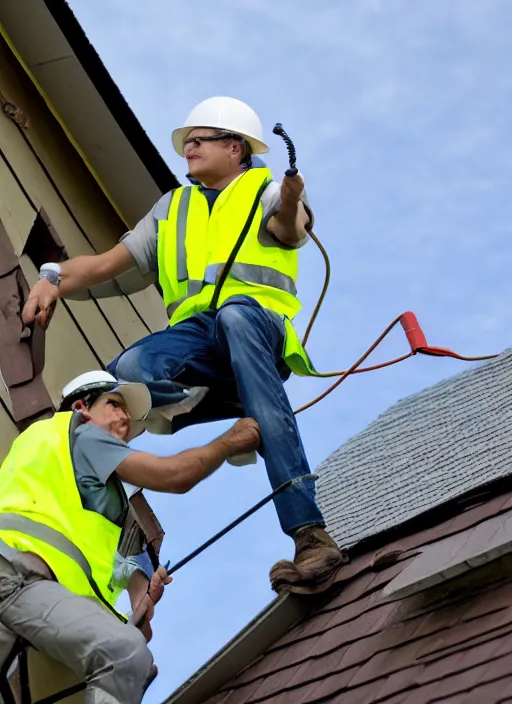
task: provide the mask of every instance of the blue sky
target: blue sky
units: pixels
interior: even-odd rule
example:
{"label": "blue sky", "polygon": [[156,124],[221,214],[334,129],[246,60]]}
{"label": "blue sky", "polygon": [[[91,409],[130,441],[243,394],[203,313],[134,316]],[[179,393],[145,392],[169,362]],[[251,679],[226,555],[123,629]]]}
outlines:
{"label": "blue sky", "polygon": [[[348,367],[396,315],[408,309],[416,313],[430,342],[475,355],[502,351],[510,345],[512,284],[510,107],[512,96],[512,3],[508,0],[359,0],[355,3],[337,0],[228,0],[184,2],[161,0],[70,0],[70,4],[125,97],[173,171],[183,180],[186,165],[173,153],[169,135],[196,102],[212,95],[231,95],[247,101],[260,113],[272,150],[267,160],[277,179],[286,167],[286,151],[270,129],[280,120],[294,139],[316,218],[316,232],[329,250],[333,268],[331,289],[308,349],[318,368],[327,370]],[[292,542],[281,534],[272,505],[267,507],[177,574],[159,608],[152,648],[161,673],[146,697],[149,703],[159,702],[185,680],[272,599],[267,572],[275,560],[293,555]],[[300,429],[313,467],[394,402],[468,366],[454,361],[418,357],[384,371],[352,378],[325,401],[300,416]],[[166,530],[163,556],[178,560],[270,491],[263,466],[240,468],[227,466],[184,497],[149,497]],[[305,308],[296,321],[303,330],[322,284],[323,264],[312,243],[303,251],[299,289]],[[188,430],[172,438],[143,439],[138,445],[165,454],[207,441],[225,427],[219,424]],[[293,404],[304,403],[325,387],[324,381],[292,379],[287,386]],[[377,362],[407,351],[407,341],[398,329],[373,356]]]}

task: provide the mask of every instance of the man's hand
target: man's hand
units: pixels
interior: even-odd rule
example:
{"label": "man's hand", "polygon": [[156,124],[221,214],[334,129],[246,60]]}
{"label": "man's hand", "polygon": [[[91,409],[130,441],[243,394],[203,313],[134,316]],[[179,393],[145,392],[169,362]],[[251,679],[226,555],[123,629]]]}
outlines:
{"label": "man's hand", "polygon": [[297,175],[291,177],[287,176],[284,177],[281,186],[281,195],[282,205],[280,210],[297,206],[304,188],[304,182],[302,178],[298,173]]}
{"label": "man's hand", "polygon": [[243,418],[235,423],[221,438],[223,442],[226,446],[228,451],[228,456],[234,456],[256,450],[259,447],[261,440],[258,423],[252,418]]}
{"label": "man's hand", "polygon": [[152,639],[152,631],[150,623],[154,616],[155,606],[162,597],[165,585],[170,584],[173,580],[162,565],[153,574],[148,586],[147,581],[140,573],[136,574],[145,580],[146,590],[135,606],[132,602],[133,613],[132,620],[135,626],[139,627],[148,642]]}
{"label": "man's hand", "polygon": [[216,471],[228,458],[258,449],[260,442],[260,435],[257,422],[251,418],[245,418],[237,422],[224,434],[202,447],[186,450],[169,457],[160,457],[144,452],[134,452],[123,460],[116,469],[116,474],[121,480],[142,488],[169,493],[181,494],[189,491],[201,481]]}
{"label": "man's hand", "polygon": [[171,576],[167,572],[166,568],[160,565],[157,570],[152,575],[148,589],[148,593],[154,605],[156,605],[162,597],[164,591],[164,587],[173,581]]}
{"label": "man's hand", "polygon": [[136,265],[128,249],[123,243],[119,243],[111,249],[101,254],[81,255],[60,263],[60,286],[55,286],[45,279],[39,280],[32,289],[22,312],[22,320],[26,326],[35,320],[44,330],[48,325],[56,302],[60,297],[65,298],[81,291],[85,291],[92,286],[104,283],[129,270]]}
{"label": "man's hand", "polygon": [[52,284],[46,279],[40,279],[35,285],[31,291],[28,299],[23,308],[22,315],[22,320],[25,325],[28,325],[35,321],[39,324],[42,329],[46,329],[51,319],[57,301],[60,296],[59,287]]}
{"label": "man's hand", "polygon": [[309,216],[301,199],[304,187],[304,182],[301,175],[297,174],[291,177],[287,176],[284,177],[281,185],[281,204],[278,211],[269,219],[267,226],[268,231],[276,237],[279,241],[288,246],[293,247],[297,246],[306,237],[306,230],[309,220]]}

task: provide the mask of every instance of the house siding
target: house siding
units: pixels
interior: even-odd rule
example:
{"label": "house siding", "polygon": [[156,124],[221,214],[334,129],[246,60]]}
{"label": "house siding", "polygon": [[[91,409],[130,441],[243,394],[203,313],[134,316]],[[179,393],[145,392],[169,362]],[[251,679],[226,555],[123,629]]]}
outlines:
{"label": "house siding", "polygon": [[[65,300],[58,303],[46,335],[36,326],[32,331],[22,328],[20,313],[29,291],[38,278],[37,262],[50,241],[50,249],[65,258],[108,250],[118,242],[126,227],[70,142],[5,42],[0,38],[0,245],[0,464],[5,458],[15,437],[32,422],[52,414],[59,401],[63,385],[80,373],[106,365],[124,349],[142,337],[166,326],[167,320],[160,296],[154,286],[133,295],[95,300]],[[36,700],[77,681],[74,675],[30,649],[29,662],[31,695]],[[158,550],[164,533],[143,496],[138,496],[137,510]],[[82,703],[83,693],[65,700]],[[19,700],[15,673],[11,683]],[[17,109],[14,120],[6,113]]]}
{"label": "house siding", "polygon": [[[104,251],[115,245],[126,228],[72,146],[61,128],[4,41],[0,38],[0,98],[17,106],[27,126],[22,126],[0,110],[0,222],[4,237],[8,238],[24,280],[31,287],[37,279],[37,269],[25,249],[37,218],[43,212],[48,225],[62,243],[68,257]],[[49,393],[51,403],[36,402],[36,413],[58,402],[62,386],[72,377],[84,371],[107,364],[124,349],[140,338],[166,326],[166,317],[158,291],[152,286],[146,290],[133,295],[97,300],[59,302],[46,337],[46,362],[38,390],[32,385],[32,396]],[[28,409],[20,409],[7,392],[11,386],[7,380],[0,390],[0,429],[2,436],[0,447],[0,460],[4,457],[17,430],[21,430],[28,415]],[[7,321],[6,299],[1,301],[4,328],[14,331],[15,320]],[[32,383],[35,379],[25,378],[23,384]],[[23,306],[23,294],[16,305]],[[14,358],[13,365],[19,364],[19,358]],[[0,371],[7,376],[0,363]]]}

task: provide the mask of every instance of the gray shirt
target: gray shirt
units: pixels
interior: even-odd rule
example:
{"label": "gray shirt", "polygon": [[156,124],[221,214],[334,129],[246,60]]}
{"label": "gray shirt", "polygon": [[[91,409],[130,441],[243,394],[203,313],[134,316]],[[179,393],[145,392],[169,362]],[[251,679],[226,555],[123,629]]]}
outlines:
{"label": "gray shirt", "polygon": [[[121,481],[116,474],[116,470],[123,460],[135,452],[124,442],[117,439],[101,428],[91,423],[83,423],[78,425],[74,431],[72,454],[76,483],[84,508],[99,513],[121,528],[126,520],[129,498]],[[125,589],[132,574],[139,570],[149,578],[154,570],[147,552],[127,557],[117,552],[114,566],[113,583]]]}
{"label": "gray shirt", "polygon": [[72,455],[77,486],[85,509],[97,512],[120,527],[124,526],[128,503],[128,498],[121,482],[115,473],[122,461],[135,452],[125,443],[117,439],[101,428],[91,423],[80,425],[76,428]]}
{"label": "gray shirt", "polygon": [[[141,274],[146,277],[148,283],[156,281],[158,272],[157,255],[158,221],[167,219],[172,195],[172,191],[160,198],[150,212],[130,231],[125,234],[121,239],[130,252]],[[261,197],[263,212],[262,223],[258,237],[261,245],[291,249],[288,245],[283,244],[267,231],[268,220],[279,210],[281,203],[280,183],[273,181],[266,188]],[[313,215],[304,190],[301,197],[310,218],[310,226],[313,226]],[[309,240],[306,231],[304,237],[294,248],[302,247]]]}

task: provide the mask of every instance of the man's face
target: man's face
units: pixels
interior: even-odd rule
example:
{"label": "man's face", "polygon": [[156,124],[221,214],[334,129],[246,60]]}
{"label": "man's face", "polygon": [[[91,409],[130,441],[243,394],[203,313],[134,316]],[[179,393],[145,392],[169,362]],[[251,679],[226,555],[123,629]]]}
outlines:
{"label": "man's face", "polygon": [[[194,128],[187,135],[184,146],[184,151],[190,175],[200,181],[205,177],[217,176],[221,178],[232,170],[234,165],[239,165],[241,148],[233,139],[223,139],[211,141],[201,141],[201,137],[209,137],[219,135],[217,130],[206,128]],[[238,147],[233,151],[234,143]]]}
{"label": "man's face", "polygon": [[130,417],[123,399],[121,395],[117,393],[104,393],[93,404],[90,408],[82,411],[89,420],[102,428],[113,436],[120,440],[124,441],[129,433],[130,427]]}

